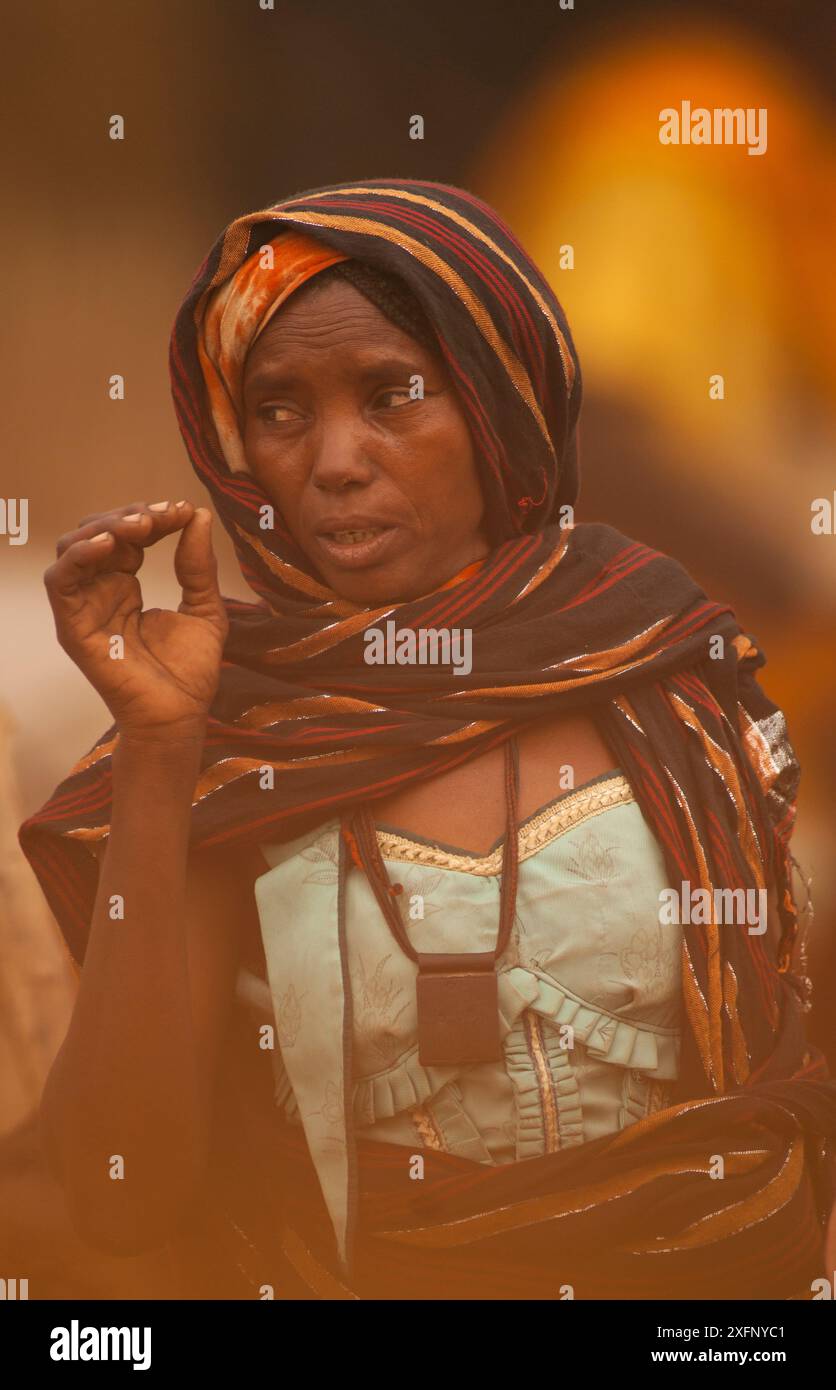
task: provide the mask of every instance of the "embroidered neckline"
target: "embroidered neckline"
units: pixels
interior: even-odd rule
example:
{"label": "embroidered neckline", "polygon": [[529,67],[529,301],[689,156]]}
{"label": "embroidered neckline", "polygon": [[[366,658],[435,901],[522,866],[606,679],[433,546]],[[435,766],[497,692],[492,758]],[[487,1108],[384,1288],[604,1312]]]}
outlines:
{"label": "embroidered neckline", "polygon": [[[621,771],[604,775],[571,792],[562,795],[524,821],[518,828],[519,861],[529,858],[557,837],[608,809],[635,801],[629,781]],[[376,833],[383,858],[400,862],[415,862],[432,867],[456,870],[482,876],[496,875],[501,871],[504,835],[487,855],[477,855],[454,848],[403,835],[379,826]]]}

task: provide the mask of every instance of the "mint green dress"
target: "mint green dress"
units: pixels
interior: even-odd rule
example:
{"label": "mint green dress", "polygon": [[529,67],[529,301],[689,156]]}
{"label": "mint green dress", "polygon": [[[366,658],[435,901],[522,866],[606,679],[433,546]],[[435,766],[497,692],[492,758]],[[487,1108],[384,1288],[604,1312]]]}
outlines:
{"label": "mint green dress", "polygon": [[[681,927],[659,923],[660,894],[668,885],[663,856],[623,774],[616,770],[562,795],[520,824],[517,909],[511,939],[497,966],[503,1061],[458,1067],[423,1067],[418,1060],[415,982],[417,967],[393,938],[364,875],[355,869],[346,878],[345,941],[339,940],[337,903],[339,820],[332,821],[287,844],[261,846],[270,869],[256,881],[255,891],[268,974],[268,985],[243,969],[237,991],[260,1021],[262,1044],[271,1048],[276,1100],[290,1123],[302,1124],[344,1258],[348,1170],[344,1099],[347,1037],[352,1037],[352,1107],[357,1135],[415,1148],[435,1148],[489,1165],[521,1161],[607,1135],[670,1103],[671,1084],[677,1078],[681,1029]],[[404,886],[399,901],[410,938],[419,952],[493,951],[499,922],[502,839],[483,857],[378,826],[379,845],[392,880]]]}

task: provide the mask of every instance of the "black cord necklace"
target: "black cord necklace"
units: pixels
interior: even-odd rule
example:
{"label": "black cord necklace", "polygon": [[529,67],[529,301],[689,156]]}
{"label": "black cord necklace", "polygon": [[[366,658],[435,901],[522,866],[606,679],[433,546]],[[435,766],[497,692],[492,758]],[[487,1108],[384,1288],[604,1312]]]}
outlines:
{"label": "black cord necklace", "polygon": [[517,809],[519,790],[519,755],[516,737],[512,735],[504,744],[505,758],[506,837],[503,850],[499,926],[496,946],[492,952],[422,953],[413,948],[395,899],[397,895],[380,852],[376,831],[369,808],[365,804],[343,819],[343,830],[348,829],[356,844],[363,867],[388,926],[403,951],[418,964],[417,995],[419,1062],[425,1066],[448,1066],[502,1060],[496,966],[509,941],[514,917],[518,872]]}

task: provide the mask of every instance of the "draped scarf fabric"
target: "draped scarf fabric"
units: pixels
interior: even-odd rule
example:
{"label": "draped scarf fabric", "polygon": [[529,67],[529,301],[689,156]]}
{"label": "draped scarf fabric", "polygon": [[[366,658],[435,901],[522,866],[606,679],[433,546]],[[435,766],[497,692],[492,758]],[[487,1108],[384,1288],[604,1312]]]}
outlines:
{"label": "draped scarf fabric", "polygon": [[[682,1100],[794,1079],[782,1103],[814,1080],[826,1099],[815,1123],[836,1130],[836,1094],[823,1057],[805,1041],[800,984],[791,961],[797,926],[789,850],[799,770],[781,714],[755,678],[765,657],[726,604],[712,602],[676,561],[601,524],[574,525],[581,375],[566,317],[546,280],[496,213],[469,191],[436,183],[379,179],[309,190],[231,222],[210,251],[177,315],[169,360],[176,413],[189,456],[234,543],[243,574],[261,601],[226,600],[231,626],[193,803],[192,844],[196,848],[291,838],[359,803],[446,770],[498,744],[527,719],[581,709],[594,716],[662,846],[672,885],[713,890],[775,888],[779,940],[710,918],[683,927],[683,985],[686,1019],[679,1093]],[[294,542],[284,520],[245,467],[235,391],[246,349],[283,300],[311,274],[346,257],[398,275],[414,293],[433,327],[474,441],[493,542],[489,555],[428,595],[384,607],[362,608],[329,589]],[[90,847],[108,835],[115,728],[109,728],[19,833],[76,961],[82,961],[97,875]],[[366,664],[364,632],[393,618],[401,629],[472,628],[473,668],[466,676],[440,666]],[[275,769],[274,787],[264,788],[264,767]]]}
{"label": "draped scarf fabric", "polygon": [[310,236],[289,229],[251,255],[229,280],[203,300],[198,326],[197,348],[215,429],[228,467],[233,471],[248,472],[239,426],[243,408],[241,391],[244,366],[247,354],[286,299],[312,276],[334,264],[349,258],[313,240]]}

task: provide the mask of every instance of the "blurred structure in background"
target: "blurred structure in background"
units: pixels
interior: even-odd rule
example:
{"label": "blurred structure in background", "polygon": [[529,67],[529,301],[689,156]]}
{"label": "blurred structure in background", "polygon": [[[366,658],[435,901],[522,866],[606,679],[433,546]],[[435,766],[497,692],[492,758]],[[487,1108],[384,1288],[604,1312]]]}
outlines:
{"label": "blurred structure in background", "polygon": [[[836,391],[836,278],[828,269],[828,248],[836,244],[836,123],[832,106],[785,53],[739,25],[685,20],[638,27],[588,50],[567,72],[560,54],[550,55],[475,163],[471,185],[497,206],[550,280],[567,312],[584,369],[579,519],[606,521],[681,560],[713,598],[728,600],[769,657],[761,681],[784,710],[804,770],[794,853],[812,879],[818,919],[812,942],[816,1008],[811,1031],[836,1064],[831,1007],[835,1000],[836,861],[833,854],[836,741],[831,720],[836,674],[836,536],[813,533],[811,505],[816,498],[836,500],[833,446]],[[659,140],[659,112],[685,99],[694,106],[768,109],[768,149],[757,157],[739,145],[663,145]],[[708,382],[717,373],[724,377],[724,399],[711,399]]]}
{"label": "blurred structure in background", "polygon": [[[609,0],[562,12],[552,0],[529,0],[523,11],[429,0],[393,23],[390,1],[282,3],[265,12],[253,1],[82,0],[70,7],[48,0],[5,21],[13,59],[5,83],[7,213],[0,229],[5,278],[4,496],[29,498],[29,543],[13,547],[0,535],[0,889],[0,1236],[0,1248],[12,1253],[34,1296],[168,1296],[162,1261],[95,1259],[76,1242],[54,1185],[40,1167],[32,1115],[73,1004],[74,970],[16,840],[16,830],[110,721],[107,712],[57,645],[41,579],[59,537],[85,515],[140,498],[203,497],[179,440],[169,399],[166,343],[176,307],[218,231],[236,214],[325,182],[372,177],[417,177],[462,185],[492,202],[545,272],[567,310],[584,368],[580,520],[602,520],[679,558],[714,598],[728,601],[768,654],[762,684],[785,710],[804,773],[794,852],[814,884],[812,1037],[836,1065],[836,857],[833,853],[836,537],[810,531],[812,500],[834,497],[834,380],[836,372],[834,113],[827,53],[832,14],[827,0],[797,9],[781,0]],[[658,113],[685,100],[701,106],[768,108],[768,151],[754,158],[741,146],[662,146]],[[158,548],[142,570],[147,604],[177,604],[170,549]],[[225,537],[218,536],[224,592],[248,596]],[[125,400],[108,399],[111,374],[125,376]],[[112,114],[125,117],[125,141],[107,138]],[[709,399],[709,376],[724,377],[724,400]],[[424,116],[424,141],[409,139],[410,117]]]}

